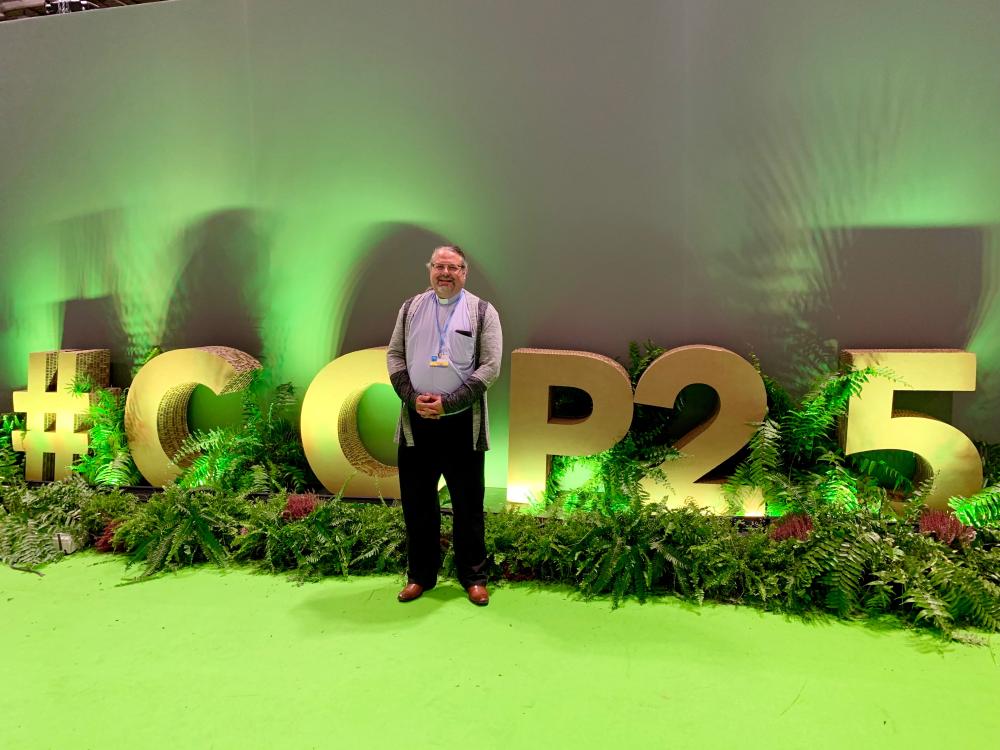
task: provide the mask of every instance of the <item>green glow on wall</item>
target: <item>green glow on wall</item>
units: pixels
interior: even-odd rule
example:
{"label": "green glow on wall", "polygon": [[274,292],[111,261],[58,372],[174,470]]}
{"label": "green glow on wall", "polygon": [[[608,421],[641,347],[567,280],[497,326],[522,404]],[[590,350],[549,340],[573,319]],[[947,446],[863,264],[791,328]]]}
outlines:
{"label": "green glow on wall", "polygon": [[203,385],[197,385],[191,395],[188,405],[188,427],[190,432],[207,431],[216,428],[234,427],[242,423],[242,406],[244,394],[240,392],[219,396]]}
{"label": "green glow on wall", "polygon": [[[569,14],[556,3],[524,10],[510,4],[334,3],[306,0],[296,15],[267,0],[217,0],[211,3],[157,3],[127,11],[0,25],[0,65],[5,71],[0,121],[8,124],[0,148],[0,376],[9,384],[23,384],[28,352],[60,346],[67,304],[110,297],[132,352],[163,342],[191,291],[191,264],[218,249],[197,232],[219,215],[242,211],[260,242],[232,252],[231,278],[207,279],[198,293],[210,295],[215,281],[255,326],[264,365],[303,394],[314,375],[341,351],[356,282],[378,228],[401,222],[469,244],[475,254],[471,290],[489,280],[502,313],[507,345],[570,345],[621,356],[629,339],[653,338],[670,345],[733,335],[733,349],[773,346],[794,360],[803,341],[820,344],[806,314],[828,294],[849,229],[869,227],[990,227],[1000,222],[1000,67],[996,66],[998,11],[988,3],[924,5],[916,14],[907,2],[790,3],[774,0],[743,6],[722,0],[638,4],[626,11],[595,3]],[[980,391],[960,411],[986,428],[1000,404],[1000,246],[989,228],[983,286],[969,347],[979,355]],[[487,456],[487,484],[505,484],[507,396],[503,380],[489,393],[493,448]],[[395,418],[395,407],[371,404],[373,425]],[[764,368],[789,384],[776,353]],[[628,295],[629,305],[604,305],[607,293]],[[424,281],[415,262],[414,286]]]}
{"label": "green glow on wall", "polygon": [[62,302],[65,298],[65,280],[51,271],[60,267],[59,260],[56,256],[51,235],[38,228],[29,226],[18,232],[9,231],[10,246],[16,249],[17,263],[7,263],[0,278],[0,297],[4,304],[3,314],[6,324],[0,336],[0,370],[6,382],[25,384],[27,375],[28,353],[59,348],[62,331]]}
{"label": "green glow on wall", "polygon": [[368,388],[358,404],[358,421],[359,435],[364,445],[371,454],[382,463],[390,465],[397,465],[397,447],[393,440],[401,403],[389,385],[377,384]]}

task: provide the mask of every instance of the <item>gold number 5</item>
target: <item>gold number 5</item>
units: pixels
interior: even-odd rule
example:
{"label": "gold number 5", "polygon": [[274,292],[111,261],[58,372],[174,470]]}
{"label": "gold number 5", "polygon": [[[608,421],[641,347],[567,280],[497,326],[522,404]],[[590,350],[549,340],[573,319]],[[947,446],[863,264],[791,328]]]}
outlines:
{"label": "gold number 5", "polygon": [[958,350],[844,350],[842,356],[857,369],[873,366],[888,368],[898,379],[898,383],[882,378],[873,379],[864,385],[859,395],[852,397],[849,404],[846,429],[841,435],[846,455],[867,451],[891,449],[912,451],[924,462],[923,473],[934,478],[933,485],[925,500],[928,507],[946,509],[949,497],[970,495],[982,489],[983,467],[977,449],[967,436],[951,425],[926,416],[893,416],[893,392],[899,390],[922,391],[975,391],[976,354]]}

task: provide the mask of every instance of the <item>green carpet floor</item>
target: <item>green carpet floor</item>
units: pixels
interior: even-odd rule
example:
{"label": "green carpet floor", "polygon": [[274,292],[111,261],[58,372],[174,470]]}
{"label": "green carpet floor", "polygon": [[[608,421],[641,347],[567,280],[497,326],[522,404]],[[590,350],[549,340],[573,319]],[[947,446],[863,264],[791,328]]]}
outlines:
{"label": "green carpet floor", "polygon": [[829,621],[813,624],[726,605],[695,608],[669,599],[612,610],[607,601],[582,601],[563,591],[517,586],[496,588],[489,608],[474,608],[451,581],[406,606],[394,602],[401,580],[391,577],[362,577],[296,586],[284,578],[205,568],[174,574],[137,585],[122,586],[123,561],[90,553],[47,567],[45,578],[0,568],[0,750],[90,748],[582,748],[1000,748],[1000,636],[985,647],[949,644],[911,632]]}

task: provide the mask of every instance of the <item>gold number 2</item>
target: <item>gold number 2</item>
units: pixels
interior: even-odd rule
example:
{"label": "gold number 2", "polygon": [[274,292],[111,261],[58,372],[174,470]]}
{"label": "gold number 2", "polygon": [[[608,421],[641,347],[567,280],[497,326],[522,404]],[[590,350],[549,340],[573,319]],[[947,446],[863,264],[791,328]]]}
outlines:
{"label": "gold number 2", "polygon": [[[678,440],[675,445],[684,455],[660,465],[671,487],[666,488],[650,479],[643,481],[652,501],[664,499],[668,506],[679,506],[691,499],[698,505],[719,513],[727,512],[721,482],[701,481],[705,474],[718,466],[746,445],[767,412],[766,391],[761,377],[750,363],[732,351],[709,345],[691,345],[673,349],[664,353],[647,368],[636,385],[635,403],[671,408],[683,387],[695,383],[703,383],[713,388],[720,398],[717,410],[707,421]],[[747,515],[763,513],[762,498],[750,499],[744,511]]]}

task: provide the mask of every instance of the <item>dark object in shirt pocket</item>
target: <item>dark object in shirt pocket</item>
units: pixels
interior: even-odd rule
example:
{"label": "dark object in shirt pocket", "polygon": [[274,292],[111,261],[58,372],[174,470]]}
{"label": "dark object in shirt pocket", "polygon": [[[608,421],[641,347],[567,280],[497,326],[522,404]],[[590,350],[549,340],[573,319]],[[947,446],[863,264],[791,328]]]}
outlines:
{"label": "dark object in shirt pocket", "polygon": [[472,331],[458,330],[453,331],[457,334],[468,337],[472,337]]}

